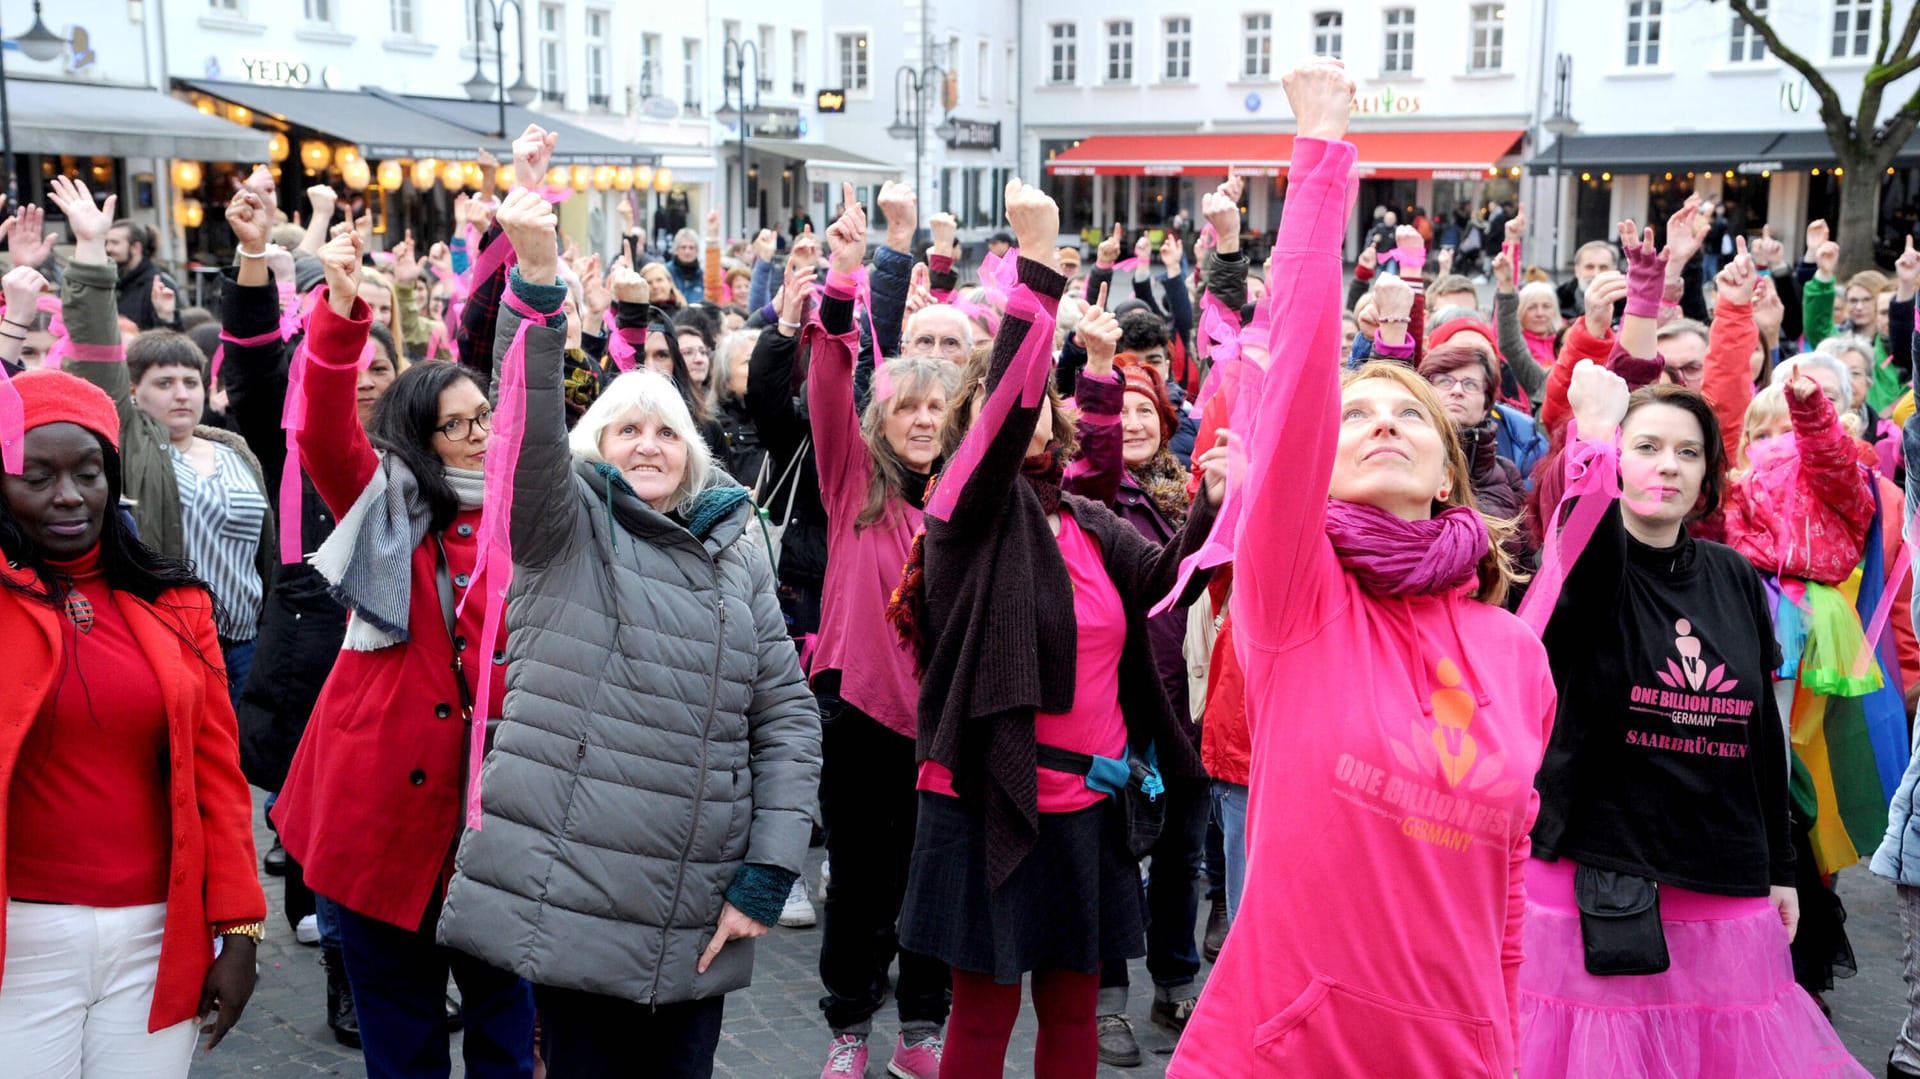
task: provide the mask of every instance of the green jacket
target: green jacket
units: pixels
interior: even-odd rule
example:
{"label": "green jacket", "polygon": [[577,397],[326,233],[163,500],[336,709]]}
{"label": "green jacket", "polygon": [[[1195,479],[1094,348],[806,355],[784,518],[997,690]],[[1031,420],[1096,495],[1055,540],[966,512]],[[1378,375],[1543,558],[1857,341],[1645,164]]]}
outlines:
{"label": "green jacket", "polygon": [[[141,409],[133,399],[128,364],[67,358],[63,370],[98,386],[114,401],[119,417],[123,496],[128,500],[143,543],[177,559],[186,557],[179,493],[170,451],[170,436],[164,425]],[[67,267],[62,316],[74,345],[120,346],[121,342],[116,294],[117,272],[111,264],[73,262]],[[264,592],[270,587],[278,557],[274,513],[266,514],[255,560]],[[239,450],[271,506],[276,494],[267,488],[259,462],[241,440],[227,432],[201,427],[195,434]]]}

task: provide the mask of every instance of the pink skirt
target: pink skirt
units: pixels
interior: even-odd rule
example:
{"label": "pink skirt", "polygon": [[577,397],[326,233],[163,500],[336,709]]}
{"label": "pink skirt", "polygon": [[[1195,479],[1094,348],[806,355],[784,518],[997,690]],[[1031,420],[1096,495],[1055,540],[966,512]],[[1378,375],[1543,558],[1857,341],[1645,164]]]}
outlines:
{"label": "pink skirt", "polygon": [[1661,915],[1672,966],[1660,975],[1595,977],[1585,971],[1581,930],[1573,892],[1574,862],[1530,859],[1525,873],[1528,894],[1520,984],[1519,1074],[1574,1079],[1774,1079],[1832,1076],[1871,1078],[1851,1056],[1809,995],[1794,982],[1786,930],[1767,899],[1712,896],[1663,884],[1660,889]]}

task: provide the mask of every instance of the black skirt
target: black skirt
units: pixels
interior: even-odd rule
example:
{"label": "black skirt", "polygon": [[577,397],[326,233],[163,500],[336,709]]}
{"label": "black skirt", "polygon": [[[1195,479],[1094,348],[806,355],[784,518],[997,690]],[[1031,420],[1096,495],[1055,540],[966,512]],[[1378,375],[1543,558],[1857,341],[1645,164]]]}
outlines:
{"label": "black skirt", "polygon": [[1138,862],[1126,853],[1123,825],[1112,800],[1071,813],[1040,813],[1037,844],[998,891],[988,890],[983,821],[954,797],[922,791],[906,891],[897,931],[902,949],[939,959],[955,969],[992,975],[998,983],[1017,983],[1024,973],[1047,968],[1097,974],[1103,957],[1132,959],[1145,955],[1144,923]]}

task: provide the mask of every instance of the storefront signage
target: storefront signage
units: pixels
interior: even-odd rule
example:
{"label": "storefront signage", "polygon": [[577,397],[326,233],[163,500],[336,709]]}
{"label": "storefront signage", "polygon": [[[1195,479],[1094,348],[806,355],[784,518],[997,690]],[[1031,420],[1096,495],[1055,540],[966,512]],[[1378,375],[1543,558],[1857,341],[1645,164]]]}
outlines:
{"label": "storefront signage", "polygon": [[1383,86],[1379,91],[1369,94],[1356,95],[1354,112],[1359,114],[1382,115],[1406,115],[1420,113],[1422,100],[1417,96],[1396,93],[1391,86]]}
{"label": "storefront signage", "polygon": [[816,102],[817,112],[825,114],[845,113],[846,99],[845,91],[841,89],[824,89],[817,92]]}
{"label": "storefront signage", "polygon": [[975,149],[996,150],[1000,148],[1001,123],[948,118],[947,122],[954,128],[952,136],[946,140],[947,147],[954,149]]}
{"label": "storefront signage", "polygon": [[655,95],[644,98],[641,104],[641,112],[650,118],[660,120],[670,120],[676,117],[680,111],[680,105],[671,98]]}
{"label": "storefront signage", "polygon": [[752,134],[756,137],[779,138],[799,138],[807,132],[807,124],[798,109],[790,108],[769,107],[765,109],[767,116],[764,120],[753,125]]}
{"label": "storefront signage", "polygon": [[262,55],[256,56],[241,55],[239,59],[242,69],[242,78],[246,81],[262,85],[288,87],[307,87],[317,85],[330,87],[335,83],[334,70],[330,67],[315,68],[305,62],[294,59]]}
{"label": "storefront signage", "polygon": [[1784,163],[1780,161],[1749,161],[1740,163],[1734,168],[1737,173],[1745,175],[1757,175],[1768,172],[1784,171],[1785,167]]}
{"label": "storefront signage", "polygon": [[1092,176],[1097,175],[1097,168],[1090,166],[1082,166],[1049,164],[1048,168],[1052,174],[1059,176]]}

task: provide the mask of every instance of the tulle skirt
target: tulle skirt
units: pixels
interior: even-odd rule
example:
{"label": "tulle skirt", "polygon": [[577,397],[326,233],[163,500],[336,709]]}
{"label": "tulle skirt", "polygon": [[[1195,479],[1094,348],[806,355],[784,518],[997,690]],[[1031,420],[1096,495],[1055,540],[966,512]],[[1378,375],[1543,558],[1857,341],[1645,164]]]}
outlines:
{"label": "tulle skirt", "polygon": [[1520,986],[1519,1074],[1574,1079],[1800,1079],[1817,1076],[1869,1077],[1869,1073],[1854,1061],[1808,994],[1794,980],[1786,932],[1767,899],[1713,896],[1664,885],[1660,888],[1661,910],[1671,967],[1660,975],[1595,977],[1585,971],[1581,931],[1573,889],[1574,863],[1532,860],[1527,865],[1528,896]]}

